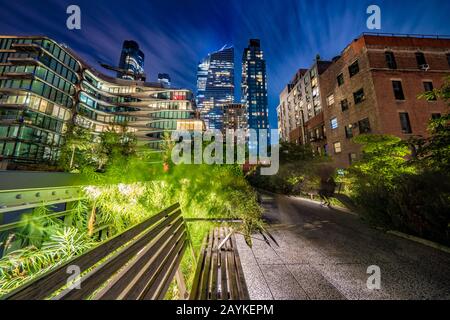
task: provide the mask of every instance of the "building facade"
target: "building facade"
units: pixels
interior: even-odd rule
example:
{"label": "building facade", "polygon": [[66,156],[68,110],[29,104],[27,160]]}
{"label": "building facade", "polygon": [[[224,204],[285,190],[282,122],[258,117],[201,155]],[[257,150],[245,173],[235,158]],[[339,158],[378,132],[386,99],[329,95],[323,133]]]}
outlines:
{"label": "building facade", "polygon": [[220,50],[210,54],[198,65],[197,78],[197,90],[196,101],[197,107],[202,117],[205,121],[207,128],[222,130],[223,122],[223,106],[234,102],[234,48],[225,46]]}
{"label": "building facade", "polygon": [[327,69],[331,65],[332,61],[324,61],[317,57],[315,63],[308,69],[300,69],[284,90],[280,96],[279,117],[279,121],[282,129],[280,133],[283,141],[301,144],[310,144],[316,154],[327,154],[326,128],[324,119],[321,84],[321,76]]}
{"label": "building facade", "polygon": [[237,103],[231,103],[233,104],[228,104],[223,107],[224,123],[223,128],[223,132],[226,132],[226,130],[247,130],[247,120],[245,106],[241,104]]}
{"label": "building facade", "polygon": [[132,40],[124,40],[119,63],[119,68],[120,70],[117,74],[117,78],[129,80],[138,80],[145,81],[144,66],[145,55],[139,48],[138,43]]}
{"label": "building facade", "polygon": [[449,108],[444,101],[428,101],[417,97],[423,93],[442,86],[445,77],[450,75],[450,39],[420,37],[416,36],[379,36],[366,34],[351,43],[326,71],[322,74],[321,79],[323,93],[324,115],[328,133],[327,137],[329,148],[329,152],[337,167],[347,167],[361,156],[360,146],[353,142],[352,138],[360,134],[387,134],[396,136],[406,140],[413,136],[428,136],[427,129],[429,119],[449,113]]}
{"label": "building facade", "polygon": [[58,159],[61,146],[68,126],[72,124],[88,128],[94,135],[109,130],[120,130],[125,126],[137,136],[139,144],[156,150],[160,148],[164,132],[176,130],[180,121],[186,122],[194,121],[193,98],[190,90],[165,88],[157,83],[150,83],[112,78],[98,72],[87,64],[71,50],[46,37],[26,37],[0,36],[0,154],[3,160],[22,163],[54,163]]}
{"label": "building facade", "polygon": [[[304,124],[287,134],[292,127],[288,126],[293,116],[285,108],[279,107],[279,119],[283,140],[297,142],[296,137],[303,135],[302,143],[311,145],[315,152],[330,155],[336,167],[343,168],[348,167],[361,156],[361,147],[352,141],[353,137],[362,134],[387,134],[396,136],[406,140],[413,136],[427,136],[427,127],[429,120],[449,112],[449,107],[443,101],[428,101],[417,97],[423,93],[442,86],[445,77],[450,75],[450,39],[415,36],[385,36],[364,34],[345,48],[340,56],[334,58],[331,62],[318,60],[312,68],[302,76],[299,109],[302,113]],[[282,95],[279,106],[283,106],[282,101],[290,101]]]}
{"label": "building facade", "polygon": [[302,89],[302,79],[308,70],[300,69],[291,81],[280,94],[280,102],[277,108],[279,135],[281,140],[285,142],[299,143],[303,143],[303,130],[298,130],[304,127],[303,113],[301,109],[301,104],[303,92]]}
{"label": "building facade", "polygon": [[269,129],[268,108],[267,82],[266,69],[266,63],[263,52],[261,48],[259,39],[250,39],[248,47],[244,49],[242,60],[242,72],[241,95],[242,103],[245,107],[247,112],[248,128],[257,130],[260,129]]}

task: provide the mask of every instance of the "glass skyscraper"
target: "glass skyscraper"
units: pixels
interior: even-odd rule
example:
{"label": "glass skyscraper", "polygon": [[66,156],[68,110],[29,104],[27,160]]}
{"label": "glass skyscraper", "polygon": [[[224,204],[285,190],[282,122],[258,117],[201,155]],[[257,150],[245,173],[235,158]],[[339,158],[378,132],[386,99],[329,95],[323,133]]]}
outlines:
{"label": "glass skyscraper", "polygon": [[126,40],[123,44],[122,50],[119,63],[119,69],[121,69],[117,74],[118,78],[130,80],[140,80],[145,81],[144,66],[144,61],[145,57],[144,53],[140,50],[137,42],[130,40]]}
{"label": "glass skyscraper", "polygon": [[210,54],[198,65],[197,82],[197,94],[196,99],[197,107],[206,123],[207,128],[212,129],[217,129],[222,130],[223,122],[223,107],[228,104],[234,102],[234,48],[225,46],[220,50]]}
{"label": "glass skyscraper", "polygon": [[242,60],[242,96],[241,94],[242,103],[245,107],[247,112],[248,126],[249,129],[269,129],[268,110],[267,80],[266,77],[266,62],[264,59],[263,52],[261,49],[259,39],[251,39],[248,47],[244,49]]}

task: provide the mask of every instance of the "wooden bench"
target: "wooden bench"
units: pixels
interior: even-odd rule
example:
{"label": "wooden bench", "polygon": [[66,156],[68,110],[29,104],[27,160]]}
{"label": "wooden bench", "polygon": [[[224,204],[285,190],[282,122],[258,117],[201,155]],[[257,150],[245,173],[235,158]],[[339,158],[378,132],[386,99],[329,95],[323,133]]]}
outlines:
{"label": "wooden bench", "polygon": [[[50,297],[54,299],[109,299],[140,300],[163,299],[177,271],[187,244],[186,225],[179,208],[179,204],[175,204],[169,208],[116,236],[83,254],[46,273],[2,298],[18,300],[45,299]],[[68,280],[72,275],[69,271],[74,267],[80,270],[79,287],[67,287]]]}
{"label": "wooden bench", "polygon": [[[231,234],[231,229],[223,227],[213,229],[205,239],[199,258],[190,296],[190,300],[249,300],[249,296],[237,248],[234,234]],[[217,248],[225,240],[221,248]]]}

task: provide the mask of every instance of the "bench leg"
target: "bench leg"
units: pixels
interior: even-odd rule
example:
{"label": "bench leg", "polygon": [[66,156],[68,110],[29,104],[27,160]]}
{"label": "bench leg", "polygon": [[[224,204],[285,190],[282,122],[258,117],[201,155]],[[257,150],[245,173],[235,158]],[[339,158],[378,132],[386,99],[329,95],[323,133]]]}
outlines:
{"label": "bench leg", "polygon": [[180,267],[178,267],[177,271],[175,276],[178,289],[180,293],[180,297],[182,300],[186,300],[189,298],[189,294],[187,291],[185,282],[184,277],[180,269]]}

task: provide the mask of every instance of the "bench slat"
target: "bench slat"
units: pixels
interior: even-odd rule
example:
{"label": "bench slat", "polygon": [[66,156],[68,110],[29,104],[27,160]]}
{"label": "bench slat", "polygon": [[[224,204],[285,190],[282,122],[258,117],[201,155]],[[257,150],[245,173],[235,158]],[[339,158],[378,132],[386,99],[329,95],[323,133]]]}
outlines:
{"label": "bench slat", "polygon": [[141,235],[133,242],[118,252],[113,256],[80,279],[81,289],[68,289],[56,297],[56,299],[73,300],[82,299],[87,297],[92,294],[92,292],[99,288],[103,283],[111,277],[141,250],[153,240],[157,236],[162,233],[170,233],[171,225],[175,219],[179,219],[177,221],[182,222],[181,211],[177,211],[158,224],[153,226]]}
{"label": "bench slat", "polygon": [[220,255],[217,248],[220,242],[219,234],[219,230],[215,228],[213,231],[213,238],[212,255],[211,257],[212,261],[211,268],[212,272],[211,277],[211,291],[210,289],[211,296],[207,299],[217,300],[218,292],[217,288],[219,265],[218,260]]}
{"label": "bench slat", "polygon": [[[221,266],[221,299],[224,300],[229,300],[230,298],[228,292],[228,285],[227,264],[227,257],[225,253],[224,252],[220,252]],[[223,241],[227,235],[225,229],[220,227],[219,232],[220,230],[220,235],[221,241]],[[223,247],[226,248],[226,245]]]}
{"label": "bench slat", "polygon": [[209,274],[211,266],[211,256],[213,244],[214,242],[213,231],[210,231],[209,236],[208,245],[206,251],[205,262],[202,274],[200,292],[199,299],[202,300],[206,300],[208,297],[209,278],[210,276]]}
{"label": "bench slat", "polygon": [[68,277],[67,271],[67,267],[71,265],[77,265],[82,272],[88,269],[92,266],[92,261],[100,261],[111,253],[119,248],[147,229],[179,208],[179,204],[175,204],[154,216],[133,227],[92,249],[84,254],[74,258],[53,270],[49,271],[25,285],[2,297],[2,299],[23,300],[40,300],[44,299],[60,288],[65,285]]}
{"label": "bench slat", "polygon": [[193,281],[191,292],[189,299],[193,300],[197,298],[197,294],[199,290],[201,280],[201,276],[203,268],[205,261],[206,247],[208,239],[208,237],[205,237],[202,242],[202,244],[197,262],[197,264],[194,276]]}
{"label": "bench slat", "polygon": [[[157,267],[155,265],[165,257],[174,247],[177,241],[185,230],[181,218],[174,223],[173,228],[170,229],[155,241],[151,243],[143,249],[139,256],[123,270],[119,273],[115,279],[94,298],[97,299],[105,300],[116,299],[132,299],[132,290],[141,291],[145,290],[145,284],[148,278],[149,282]],[[140,296],[136,293],[134,297],[136,299]]]}
{"label": "bench slat", "polygon": [[161,270],[158,274],[156,279],[148,290],[142,298],[144,300],[148,300],[163,299],[167,289],[170,284],[170,280],[174,278],[175,273],[182,259],[182,257],[187,245],[186,237],[186,233],[184,233],[181,239],[177,242],[176,248],[172,251]]}
{"label": "bench slat", "polygon": [[249,300],[249,295],[243,271],[242,266],[238,252],[236,241],[235,237],[231,237],[231,241],[235,254],[234,256],[236,268],[236,274],[238,289],[238,295],[241,301],[242,300]]}
{"label": "bench slat", "polygon": [[219,252],[218,246],[227,236],[233,230],[223,227],[216,229],[208,234],[205,239],[199,259],[195,276],[193,288],[191,292],[190,299],[197,300],[207,300],[211,299],[234,300],[249,299],[248,292],[243,273],[241,263],[239,258],[234,235],[231,235],[224,244]]}

